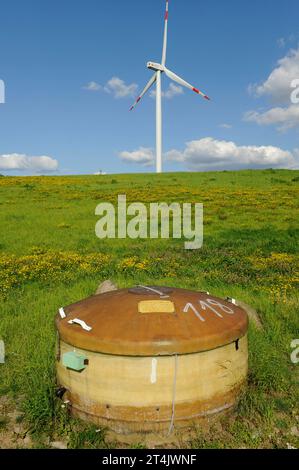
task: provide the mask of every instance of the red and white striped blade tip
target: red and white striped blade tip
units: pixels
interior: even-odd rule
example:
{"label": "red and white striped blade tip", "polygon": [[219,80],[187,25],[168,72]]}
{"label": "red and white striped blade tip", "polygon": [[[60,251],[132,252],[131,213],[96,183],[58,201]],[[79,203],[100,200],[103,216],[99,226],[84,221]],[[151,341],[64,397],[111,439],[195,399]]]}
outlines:
{"label": "red and white striped blade tip", "polygon": [[198,94],[201,94],[205,99],[210,100],[211,100],[211,98],[198,90],[197,88],[193,88],[193,91]]}

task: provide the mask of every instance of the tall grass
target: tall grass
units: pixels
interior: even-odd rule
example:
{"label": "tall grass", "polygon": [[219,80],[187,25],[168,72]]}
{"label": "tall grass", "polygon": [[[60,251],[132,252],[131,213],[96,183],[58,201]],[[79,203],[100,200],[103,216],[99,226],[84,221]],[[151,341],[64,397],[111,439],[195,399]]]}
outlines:
{"label": "tall grass", "polygon": [[[55,340],[54,317],[58,308],[91,295],[101,280],[111,276],[121,287],[140,283],[165,284],[208,291],[221,297],[232,296],[247,302],[258,311],[264,328],[259,331],[251,324],[249,335],[249,386],[240,401],[235,425],[226,424],[226,431],[203,438],[201,434],[191,445],[206,447],[253,446],[276,446],[274,442],[265,437],[252,437],[248,429],[258,424],[269,436],[269,427],[289,428],[298,407],[298,367],[290,363],[290,341],[298,336],[298,288],[299,190],[297,172],[267,170],[257,171],[194,174],[136,175],[60,177],[0,178],[0,270],[1,311],[0,336],[5,341],[7,354],[6,363],[0,367],[0,395],[7,394],[22,397],[22,405],[31,428],[37,435],[45,431],[69,436],[70,447],[103,446],[103,435],[99,436],[92,427],[80,427],[65,414],[55,396]],[[98,240],[94,233],[96,203],[103,201],[116,201],[118,194],[127,194],[128,201],[203,202],[205,216],[204,245],[201,250],[185,252],[182,240]]]}

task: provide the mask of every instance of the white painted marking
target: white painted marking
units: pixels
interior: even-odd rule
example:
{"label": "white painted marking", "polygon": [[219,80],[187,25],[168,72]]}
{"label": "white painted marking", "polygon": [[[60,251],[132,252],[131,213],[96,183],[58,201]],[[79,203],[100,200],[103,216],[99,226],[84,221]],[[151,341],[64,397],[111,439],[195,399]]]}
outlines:
{"label": "white painted marking", "polygon": [[168,298],[169,296],[158,290],[147,286],[140,285],[136,286],[144,289],[147,290],[148,290],[161,296],[162,297]]}
{"label": "white painted marking", "polygon": [[226,306],[219,302],[213,299],[207,299],[207,302],[212,305],[217,306],[224,312],[230,314],[234,314],[234,310],[227,306]]}
{"label": "white painted marking", "polygon": [[60,309],[59,307],[59,312],[60,316],[62,319],[66,318],[66,315],[62,306]]}
{"label": "white painted marking", "polygon": [[151,375],[150,380],[152,384],[155,383],[156,383],[157,379],[157,360],[158,359],[154,358],[152,360]]}
{"label": "white painted marking", "polygon": [[184,313],[187,313],[189,309],[191,309],[199,319],[203,322],[205,322],[205,320],[196,309],[193,305],[192,303],[187,303],[184,308]]}
{"label": "white painted marking", "polygon": [[[202,309],[202,310],[206,310],[208,308],[214,312],[218,317],[223,318],[223,316],[215,309],[208,303],[200,300],[199,302]],[[209,300],[208,298],[207,300]]]}
{"label": "white painted marking", "polygon": [[[207,298],[206,301],[198,300],[199,303],[202,310],[205,311],[208,309],[214,312],[219,318],[223,318],[223,315],[217,310],[213,307],[218,307],[224,312],[231,315],[236,313],[235,312],[235,311],[226,305],[223,304],[213,299]],[[184,313],[187,313],[190,308],[198,318],[203,322],[205,322],[205,320],[191,302],[188,302],[185,306],[183,310]],[[235,304],[235,299],[232,299],[233,303]]]}

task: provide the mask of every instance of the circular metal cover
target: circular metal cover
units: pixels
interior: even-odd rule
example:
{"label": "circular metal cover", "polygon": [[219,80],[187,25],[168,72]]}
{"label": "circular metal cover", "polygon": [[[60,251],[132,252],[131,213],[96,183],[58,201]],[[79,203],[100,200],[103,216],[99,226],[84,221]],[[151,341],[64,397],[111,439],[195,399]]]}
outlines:
{"label": "circular metal cover", "polygon": [[232,303],[210,295],[206,293],[176,288],[171,289],[155,286],[138,286],[134,289],[122,289],[93,296],[64,308],[65,318],[58,313],[55,321],[61,339],[73,346],[91,351],[119,355],[142,356],[181,354],[192,353],[209,350],[234,342],[246,334],[248,327],[248,319],[245,311]]}

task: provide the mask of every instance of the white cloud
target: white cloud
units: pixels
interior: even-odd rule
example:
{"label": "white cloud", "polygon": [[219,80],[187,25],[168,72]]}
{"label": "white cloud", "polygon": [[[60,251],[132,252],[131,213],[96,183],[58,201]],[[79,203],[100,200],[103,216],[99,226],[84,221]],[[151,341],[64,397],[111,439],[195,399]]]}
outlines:
{"label": "white cloud", "polygon": [[285,47],[286,43],[286,39],[282,37],[278,39],[277,42],[278,46],[281,48]]}
{"label": "white cloud", "polygon": [[115,98],[121,98],[130,96],[134,96],[136,93],[138,86],[137,84],[133,83],[129,85],[126,85],[124,81],[117,77],[112,77],[107,83],[105,87],[105,91],[113,94]]}
{"label": "white cloud", "polygon": [[220,124],[219,127],[222,128],[227,129],[231,129],[233,126],[232,125],[227,123],[222,123],[224,124]]}
{"label": "white cloud", "polygon": [[250,111],[244,114],[244,121],[255,122],[260,125],[278,125],[278,130],[283,131],[299,126],[299,105],[292,105],[284,108],[282,107],[276,107],[264,112]]}
{"label": "white cloud", "polygon": [[145,166],[149,166],[153,164],[155,160],[155,155],[153,149],[149,148],[140,147],[139,149],[131,152],[127,151],[124,151],[119,153],[119,157],[124,161],[131,163],[136,163],[141,164]]}
{"label": "white cloud", "polygon": [[87,84],[87,85],[82,88],[85,89],[89,91],[98,91],[103,89],[103,87],[101,85],[94,81],[92,81]]}
{"label": "white cloud", "polygon": [[273,146],[239,146],[232,141],[218,140],[208,137],[195,141],[187,142],[185,148],[182,152],[175,150],[168,152],[165,157],[170,160],[180,162],[185,164],[189,169],[198,170],[214,170],[252,168],[279,167],[292,167],[294,164],[294,157],[292,153]]}
{"label": "white cloud", "polygon": [[259,85],[249,85],[249,92],[254,93],[257,97],[268,96],[273,103],[280,104],[286,106],[277,106],[263,112],[253,111],[246,112],[243,120],[254,122],[260,125],[278,125],[278,130],[283,131],[293,128],[299,127],[299,106],[292,105],[292,95],[295,93],[294,86],[296,79],[299,79],[299,48],[296,50],[291,50],[286,56],[279,60],[276,68],[271,73],[265,82]]}
{"label": "white cloud", "polygon": [[296,41],[297,37],[297,35],[293,33],[286,37],[280,37],[277,41],[277,43],[278,47],[282,48],[286,47],[289,43],[294,43]]}
{"label": "white cloud", "polygon": [[[247,168],[267,168],[271,167],[284,168],[292,168],[295,166],[297,154],[282,149],[278,147],[270,146],[239,146],[232,141],[218,140],[209,137],[198,140],[187,142],[184,151],[172,150],[164,154],[163,159],[178,162],[184,164],[188,169],[196,171],[221,170],[225,169],[229,170]],[[120,158],[126,162],[142,164],[146,166],[153,165],[155,160],[155,154],[153,149],[141,147],[133,152],[124,151],[119,154]]]}
{"label": "white cloud", "polygon": [[265,96],[269,96],[271,100],[277,103],[290,103],[291,88],[291,84],[294,79],[299,78],[299,48],[296,50],[292,50],[284,57],[278,61],[277,66],[270,74],[266,81],[259,85],[250,85],[249,90],[255,93],[258,97]]}
{"label": "white cloud", "polygon": [[15,153],[13,154],[8,154],[0,155],[0,170],[16,170],[38,172],[50,172],[54,171],[58,169],[58,161],[50,157],[46,156],[28,156],[24,154],[19,154]]}
{"label": "white cloud", "polygon": [[[135,97],[138,89],[138,85],[134,83],[130,84],[126,84],[123,80],[118,77],[112,77],[104,86],[94,81],[90,81],[87,85],[83,86],[83,89],[93,92],[97,92],[99,91],[111,94],[116,98]],[[166,91],[162,91],[162,96],[167,99],[171,99],[176,96],[185,93],[182,87],[173,83],[170,83],[168,88]],[[150,93],[150,97],[155,97],[156,93],[154,89]]]}
{"label": "white cloud", "polygon": [[137,91],[138,85],[134,83],[127,85],[123,80],[118,77],[113,77],[103,86],[94,81],[89,82],[87,85],[83,87],[85,90],[92,91],[103,91],[114,96],[114,98],[122,98],[135,96]]}
{"label": "white cloud", "polygon": [[[176,96],[184,94],[184,91],[182,87],[173,83],[170,83],[168,88],[166,91],[162,91],[162,97],[166,98],[167,99],[171,99]],[[150,93],[151,98],[156,96],[156,92],[157,91],[153,90]]]}

